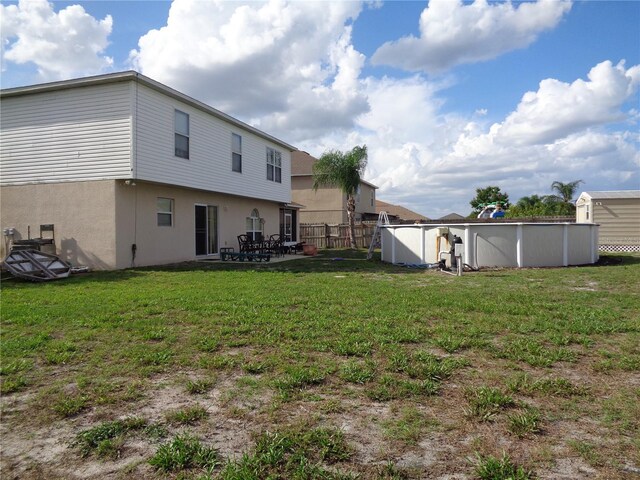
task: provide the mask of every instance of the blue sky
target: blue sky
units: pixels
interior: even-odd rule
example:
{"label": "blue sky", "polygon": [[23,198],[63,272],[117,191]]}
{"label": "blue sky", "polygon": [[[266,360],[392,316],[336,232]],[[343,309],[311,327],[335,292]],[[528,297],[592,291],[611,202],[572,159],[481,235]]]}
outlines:
{"label": "blue sky", "polygon": [[2,2],[2,88],[129,69],[134,69],[241,119],[317,156],[329,148],[347,149],[363,143],[369,146],[369,165],[364,178],[379,186],[378,197],[435,218],[453,211],[466,214],[477,186],[498,185],[515,201],[523,195],[547,194],[552,181],[584,180],[583,190],[640,189],[640,139],[638,134],[640,65],[640,2],[539,0],[535,2],[460,2],[449,0],[426,2],[219,2],[202,0],[55,2],[31,0],[27,2]]}

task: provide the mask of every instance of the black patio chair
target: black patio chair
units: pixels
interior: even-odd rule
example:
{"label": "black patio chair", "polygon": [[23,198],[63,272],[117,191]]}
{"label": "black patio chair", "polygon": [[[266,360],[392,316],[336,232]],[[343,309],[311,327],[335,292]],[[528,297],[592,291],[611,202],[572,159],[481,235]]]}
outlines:
{"label": "black patio chair", "polygon": [[239,245],[239,251],[242,253],[252,253],[254,250],[253,243],[246,234],[242,234],[237,236],[238,241]]}
{"label": "black patio chair", "polygon": [[268,252],[276,256],[284,256],[284,248],[282,240],[280,234],[274,234],[270,235],[267,248]]}

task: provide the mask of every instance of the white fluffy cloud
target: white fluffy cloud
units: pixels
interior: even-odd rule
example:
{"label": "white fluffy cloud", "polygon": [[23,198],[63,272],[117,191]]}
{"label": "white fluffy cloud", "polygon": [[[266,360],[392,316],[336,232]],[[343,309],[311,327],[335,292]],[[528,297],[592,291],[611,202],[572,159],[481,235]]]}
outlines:
{"label": "white fluffy cloud", "polygon": [[541,81],[537,92],[527,92],[514,112],[510,114],[501,126],[498,136],[498,140],[510,143],[530,144],[537,143],[548,143],[588,127],[625,119],[627,114],[620,111],[620,107],[635,93],[640,82],[640,65],[625,70],[624,61],[615,66],[609,61],[605,61],[592,68],[588,75],[588,81],[578,79],[570,84],[553,79],[548,79]]}
{"label": "white fluffy cloud", "polygon": [[[627,131],[609,132],[605,127],[608,122],[624,120],[637,122],[635,110],[623,111],[625,103],[634,99],[637,93],[639,65],[626,69],[622,62],[615,66],[608,61],[591,68],[587,81],[577,80],[570,84],[551,79],[542,81],[539,91],[526,93],[518,106],[501,123],[487,124],[484,111],[468,118],[442,113],[440,96],[447,92],[420,76],[403,79],[365,79],[362,87],[371,107],[370,111],[358,117],[356,131],[347,138],[328,136],[303,142],[302,148],[318,156],[326,147],[346,149],[363,142],[369,146],[370,160],[366,178],[380,187],[378,198],[402,205],[429,216],[438,217],[453,211],[467,215],[475,188],[498,184],[515,201],[526,194],[549,194],[552,181],[585,180],[585,188],[594,190],[637,188],[640,183],[640,134]],[[546,85],[556,85],[558,97],[551,101]],[[533,99],[537,99],[544,108],[525,109]]]}
{"label": "white fluffy cloud", "polygon": [[139,48],[131,53],[131,63],[143,73],[187,93],[229,113],[248,119],[257,126],[273,133],[288,132],[287,138],[291,141],[323,131],[329,126],[336,128],[351,127],[354,116],[368,109],[366,98],[359,93],[358,82],[364,58],[351,44],[351,28],[348,24],[360,14],[361,4],[356,2],[285,2],[274,0],[263,3],[241,3],[212,0],[176,0],[172,5],[166,26],[149,32],[139,40]]}
{"label": "white fluffy cloud", "polygon": [[113,60],[104,54],[112,28],[112,18],[108,14],[103,20],[97,20],[91,16],[79,5],[73,5],[65,8],[56,13],[53,9],[53,4],[45,0],[22,0],[16,5],[0,6],[0,24],[3,70],[5,61],[19,64],[34,63],[42,80],[54,80],[101,72],[112,66]]}
{"label": "white fluffy cloud", "polygon": [[[400,203],[418,212],[437,218],[453,211],[465,215],[470,211],[469,201],[474,197],[475,188],[496,185],[509,194],[512,201],[533,194],[550,194],[550,184],[556,180],[566,182],[581,179],[585,181],[584,188],[598,190],[637,188],[640,184],[640,155],[638,151],[638,138],[632,139],[624,132],[609,133],[587,130],[547,145],[497,146],[487,141],[487,135],[465,136],[463,128],[459,141],[452,145],[414,143],[399,143],[393,148],[377,147],[375,138],[361,138],[362,142],[370,145],[370,169],[366,178],[381,187],[377,197],[392,203]],[[448,125],[444,122],[442,129],[460,129],[459,125]]]}
{"label": "white fluffy cloud", "polygon": [[442,72],[458,64],[475,62],[494,58],[503,53],[527,46],[533,42],[542,31],[550,29],[556,26],[565,12],[570,10],[571,2],[562,0],[539,0],[534,3],[520,3],[516,8],[509,2],[489,3],[485,0],[476,0],[471,4],[465,4],[460,0],[431,0],[420,17],[420,37],[408,36],[381,46],[372,57],[373,63],[395,66],[414,71],[421,70],[432,73]]}

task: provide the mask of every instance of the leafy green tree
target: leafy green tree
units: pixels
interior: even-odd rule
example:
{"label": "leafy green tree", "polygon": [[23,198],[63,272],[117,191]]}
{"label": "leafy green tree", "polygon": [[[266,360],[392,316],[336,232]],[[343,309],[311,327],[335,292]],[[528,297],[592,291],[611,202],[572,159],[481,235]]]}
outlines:
{"label": "leafy green tree", "polygon": [[477,188],[475,198],[470,201],[473,211],[471,215],[477,215],[487,204],[498,203],[506,210],[510,206],[508,194],[501,191],[499,187],[495,186],[489,186],[484,188]]}
{"label": "leafy green tree", "polygon": [[529,217],[544,216],[570,216],[575,214],[575,208],[573,204],[565,202],[556,195],[549,195],[541,196],[534,194],[534,195],[522,197],[515,205],[510,208],[506,215],[509,218]]}
{"label": "leafy green tree", "polygon": [[349,227],[349,239],[351,248],[357,248],[355,237],[355,215],[356,202],[355,198],[368,160],[367,146],[355,146],[351,151],[343,152],[336,150],[330,150],[324,153],[313,166],[313,189],[317,191],[321,186],[330,186],[340,188],[347,198],[347,212]]}
{"label": "leafy green tree", "polygon": [[554,203],[554,209],[551,215],[562,216],[571,216],[575,215],[576,209],[575,205],[573,203],[559,202]]}
{"label": "leafy green tree", "polygon": [[535,194],[534,195],[522,197],[523,198],[519,199],[515,206],[521,209],[527,209],[534,208],[539,206],[545,202],[546,197]]}
{"label": "leafy green tree", "polygon": [[552,191],[558,199],[565,203],[572,203],[573,198],[580,184],[585,182],[582,180],[578,180],[571,182],[567,183],[563,183],[558,181],[554,181],[551,186]]}

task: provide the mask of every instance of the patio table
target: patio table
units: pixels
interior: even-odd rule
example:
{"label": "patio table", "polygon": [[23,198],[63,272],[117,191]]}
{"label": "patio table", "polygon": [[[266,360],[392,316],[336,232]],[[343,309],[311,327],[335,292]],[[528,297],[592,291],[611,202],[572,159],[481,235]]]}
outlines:
{"label": "patio table", "polygon": [[293,253],[292,252],[296,255],[297,251],[302,250],[302,247],[305,242],[289,241],[287,242],[283,242],[283,246],[289,253]]}

